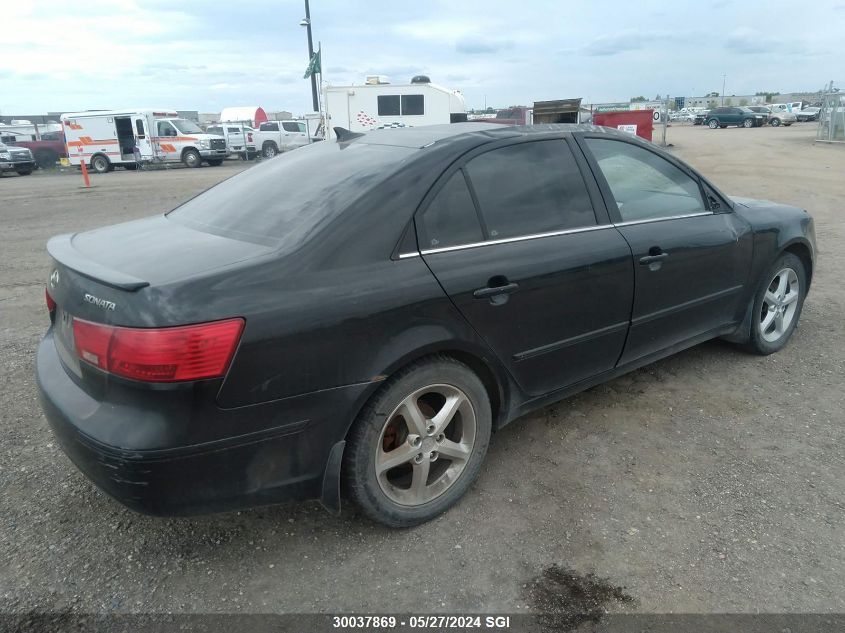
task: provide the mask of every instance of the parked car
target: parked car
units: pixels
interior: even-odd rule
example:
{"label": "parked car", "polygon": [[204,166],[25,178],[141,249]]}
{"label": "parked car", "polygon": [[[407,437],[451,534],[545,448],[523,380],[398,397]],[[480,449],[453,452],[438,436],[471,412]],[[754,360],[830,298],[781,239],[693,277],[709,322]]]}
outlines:
{"label": "parked car", "polygon": [[256,137],[256,143],[265,158],[271,158],[282,152],[298,148],[310,143],[305,121],[285,120],[283,121],[267,121],[260,124]]}
{"label": "parked car", "polygon": [[30,175],[36,168],[36,164],[31,151],[27,148],[11,146],[4,143],[0,142],[0,175],[7,172],[15,172],[22,176]]}
{"label": "parked car", "polygon": [[764,118],[764,124],[768,124],[771,113],[770,109],[765,106],[748,106],[748,109],[754,112],[763,116]]}
{"label": "parked car", "polygon": [[708,115],[710,110],[702,110],[704,111],[699,111],[695,113],[693,121],[693,125],[703,125],[707,120]]}
{"label": "parked car", "polygon": [[797,207],[727,196],[705,177],[657,146],[616,130],[582,125],[545,125],[526,129],[474,122],[357,133],[335,128],[338,142],[319,142],[229,178],[166,214],[51,239],[46,300],[51,323],[37,350],[37,379],[44,411],[61,446],[81,470],[107,493],[135,510],[160,515],[200,513],[294,499],[319,498],[326,507],[339,511],[341,485],[370,518],[391,526],[411,526],[431,519],[457,502],[478,475],[492,433],[526,413],[714,337],[725,337],[758,354],[772,354],[788,344],[812,280],[816,247],[812,216]]}
{"label": "parked car", "polygon": [[797,121],[797,116],[792,110],[791,104],[773,104],[769,106],[771,113],[769,117],[769,124],[775,127],[782,126],[789,126]]}
{"label": "parked car", "polygon": [[37,166],[43,169],[54,167],[61,157],[66,157],[65,143],[61,134],[42,134],[40,139],[34,140],[34,135],[3,131],[0,135],[0,142],[10,146],[23,147],[29,149],[32,153]]}
{"label": "parked car", "polygon": [[721,128],[725,128],[731,125],[748,128],[761,126],[766,123],[764,115],[757,113],[746,107],[732,107],[726,106],[711,109],[707,117],[707,124],[712,129]]}
{"label": "parked car", "polygon": [[243,158],[244,154],[247,159],[255,157],[259,152],[256,142],[256,131],[251,127],[239,124],[225,123],[209,125],[206,129],[207,134],[213,134],[224,137],[227,142],[227,147],[230,152],[240,154]]}
{"label": "parked car", "polygon": [[807,107],[795,113],[796,115],[797,121],[802,122],[813,121],[818,120],[821,108],[817,107]]}

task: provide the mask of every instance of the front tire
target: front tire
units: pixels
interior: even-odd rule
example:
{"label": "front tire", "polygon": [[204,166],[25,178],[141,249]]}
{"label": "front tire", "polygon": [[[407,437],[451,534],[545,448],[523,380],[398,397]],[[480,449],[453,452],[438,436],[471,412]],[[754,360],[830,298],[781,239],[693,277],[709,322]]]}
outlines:
{"label": "front tire", "polygon": [[479,377],[465,365],[450,357],[439,356],[416,362],[389,379],[363,410],[350,432],[344,457],[343,471],[347,490],[352,499],[370,519],[390,527],[410,527],[431,520],[455,504],[475,480],[488,447],[492,425],[492,413],[488,394]]}
{"label": "front tire", "polygon": [[187,167],[192,168],[197,168],[201,166],[201,156],[196,150],[192,149],[188,149],[183,153],[182,157],[182,161]]}
{"label": "front tire", "polygon": [[790,253],[783,253],[766,272],[756,293],[752,307],[752,322],[749,342],[746,347],[755,354],[768,355],[777,352],[787,344],[799,320],[807,290],[807,272],[801,259]]}
{"label": "front tire", "polygon": [[711,119],[708,123],[708,127],[711,129],[716,129],[720,126],[719,125],[718,121],[715,119]]}
{"label": "front tire", "polygon": [[782,124],[781,123],[780,119],[776,118],[771,120],[770,125],[774,127],[778,127]]}
{"label": "front tire", "polygon": [[92,158],[90,163],[91,167],[95,172],[99,174],[103,174],[109,172],[111,168],[111,164],[109,159],[103,155],[97,155]]}
{"label": "front tire", "polygon": [[33,170],[19,170],[18,169],[17,174],[21,176],[26,176],[31,175],[32,171]]}

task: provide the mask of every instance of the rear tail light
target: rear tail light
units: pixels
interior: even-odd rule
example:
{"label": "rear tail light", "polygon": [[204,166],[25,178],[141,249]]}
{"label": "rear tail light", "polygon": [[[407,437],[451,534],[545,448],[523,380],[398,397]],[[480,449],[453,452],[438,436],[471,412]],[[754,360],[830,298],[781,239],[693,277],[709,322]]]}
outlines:
{"label": "rear tail light", "polygon": [[48,312],[52,314],[56,308],[56,303],[50,294],[48,289],[45,287],[45,297],[46,303],[48,310]]}
{"label": "rear tail light", "polygon": [[245,321],[239,318],[186,326],[162,328],[132,328],[111,326],[73,318],[73,327],[76,351],[79,358],[107,372],[135,380],[151,382],[170,382],[187,381],[219,377],[226,373],[239,341]]}

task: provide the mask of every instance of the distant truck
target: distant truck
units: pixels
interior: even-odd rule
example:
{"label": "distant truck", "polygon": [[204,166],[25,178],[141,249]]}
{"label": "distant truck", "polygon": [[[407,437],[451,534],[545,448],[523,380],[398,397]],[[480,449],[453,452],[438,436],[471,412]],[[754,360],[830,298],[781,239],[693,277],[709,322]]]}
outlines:
{"label": "distant truck", "polygon": [[531,125],[533,122],[533,109],[526,106],[511,106],[509,108],[498,110],[493,118],[484,118],[482,122],[508,125]]}
{"label": "distant truck", "polygon": [[409,84],[390,84],[385,76],[377,75],[366,77],[365,85],[331,86],[325,89],[325,101],[328,118],[328,139],[334,136],[333,128],[340,127],[355,132],[361,132],[384,127],[415,127],[468,121],[464,97],[460,92],[433,84],[427,76],[422,75],[414,76]]}
{"label": "distant truck", "polygon": [[65,145],[61,125],[56,123],[36,124],[26,121],[16,121],[11,124],[0,124],[0,142],[13,146],[24,147],[30,150],[38,166],[45,169],[55,166],[59,159],[66,156]]}
{"label": "distant truck", "polygon": [[283,120],[279,121],[266,121],[261,123],[254,135],[256,149],[266,158],[271,158],[282,152],[292,150],[310,143],[306,122],[293,120]]}
{"label": "distant truck", "polygon": [[84,160],[95,172],[104,173],[119,165],[128,168],[134,168],[141,162],[183,163],[189,167],[200,167],[203,161],[212,166],[219,166],[229,154],[225,137],[204,133],[194,122],[179,117],[176,112],[164,110],[129,110],[89,111],[63,114],[61,118],[64,129],[68,159],[71,165],[79,165]]}

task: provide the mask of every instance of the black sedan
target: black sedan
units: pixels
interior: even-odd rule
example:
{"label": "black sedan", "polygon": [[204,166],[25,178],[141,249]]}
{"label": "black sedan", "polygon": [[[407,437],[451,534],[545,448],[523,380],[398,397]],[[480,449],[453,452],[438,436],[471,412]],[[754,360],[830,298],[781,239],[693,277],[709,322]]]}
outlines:
{"label": "black sedan", "polygon": [[131,508],[156,515],[202,513],[294,499],[319,498],[328,509],[339,510],[341,495],[349,496],[369,517],[394,527],[427,521],[456,503],[477,476],[492,433],[528,412],[708,339],[723,336],[759,354],[775,353],[786,344],[798,322],[814,269],[815,241],[812,217],[799,208],[726,196],[703,176],[652,144],[606,128],[569,125],[518,127],[465,123],[354,134],[338,129],[339,141],[319,143],[262,164],[219,184],[165,215],[52,239],[47,246],[52,259],[46,299],[52,324],[37,351],[37,375],[44,411],[66,454],[102,489]]}

